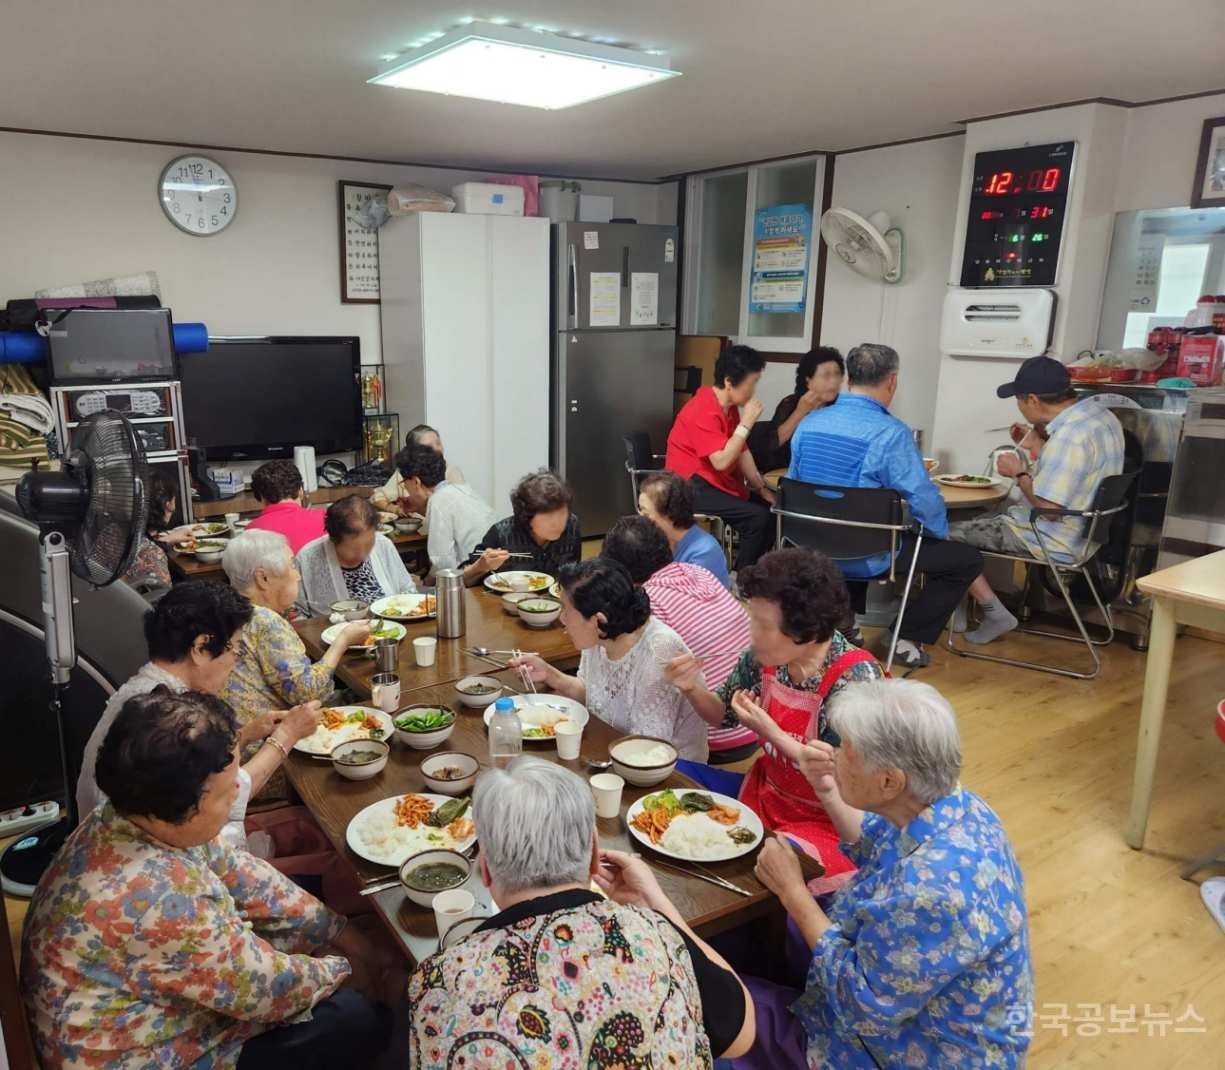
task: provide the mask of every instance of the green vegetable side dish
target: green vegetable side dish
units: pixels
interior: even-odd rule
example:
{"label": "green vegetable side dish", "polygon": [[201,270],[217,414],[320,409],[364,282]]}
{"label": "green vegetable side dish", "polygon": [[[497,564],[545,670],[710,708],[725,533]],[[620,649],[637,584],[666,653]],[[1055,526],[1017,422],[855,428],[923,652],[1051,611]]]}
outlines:
{"label": "green vegetable side dish", "polygon": [[441,729],[451,724],[454,719],[454,713],[438,709],[427,709],[414,711],[402,715],[395,720],[396,727],[404,731],[419,732]]}
{"label": "green vegetable side dish", "polygon": [[643,808],[647,810],[663,809],[670,814],[703,812],[711,810],[715,805],[713,798],[706,793],[692,791],[684,792],[679,798],[671,788],[649,796],[643,799]]}
{"label": "green vegetable side dish", "polygon": [[375,639],[384,638],[393,638],[399,636],[399,631],[394,625],[384,621],[380,622],[372,626],[369,633],[370,637]]}
{"label": "green vegetable side dish", "polygon": [[425,819],[425,824],[437,828],[444,828],[463,815],[471,803],[470,797],[465,796],[459,798],[451,799],[438,807]]}
{"label": "green vegetable side dish", "polygon": [[756,834],[749,829],[742,826],[735,826],[726,833],[732,841],[738,844],[750,844],[756,842],[757,838]]}
{"label": "green vegetable side dish", "polygon": [[376,750],[352,750],[335,759],[342,765],[361,765],[373,763],[383,757],[383,752]]}

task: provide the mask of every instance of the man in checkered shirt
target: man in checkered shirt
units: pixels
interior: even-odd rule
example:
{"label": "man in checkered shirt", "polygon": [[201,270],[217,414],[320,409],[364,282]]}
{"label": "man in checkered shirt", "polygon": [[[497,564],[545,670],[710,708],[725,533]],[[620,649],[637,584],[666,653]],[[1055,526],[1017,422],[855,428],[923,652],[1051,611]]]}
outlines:
{"label": "man in checkered shirt", "polygon": [[[996,459],[998,473],[1013,479],[1022,498],[999,512],[949,524],[949,539],[963,541],[985,550],[1041,558],[1041,548],[1028,519],[1032,508],[1089,509],[1102,479],[1123,471],[1124,439],[1120,423],[1110,410],[1093,398],[1076,398],[1066,366],[1053,358],[1042,356],[1025,360],[1013,381],[996,388],[999,398],[1014,397],[1023,418],[1035,427],[1044,427],[1048,437],[1032,473],[1018,454],[1005,452]],[[1039,518],[1037,525],[1047,552],[1057,562],[1066,563],[1078,559],[1085,549],[1084,520],[1078,517]],[[966,634],[967,641],[987,643],[1016,627],[1018,620],[997,601],[984,575],[978,578],[968,592],[985,608],[984,621],[977,629]],[[965,630],[964,606],[954,618],[954,630]]]}

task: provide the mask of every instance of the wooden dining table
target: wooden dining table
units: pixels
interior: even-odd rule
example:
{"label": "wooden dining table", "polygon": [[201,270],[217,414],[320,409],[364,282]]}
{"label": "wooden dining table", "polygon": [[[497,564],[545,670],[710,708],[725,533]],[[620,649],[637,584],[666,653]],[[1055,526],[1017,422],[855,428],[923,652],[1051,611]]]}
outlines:
{"label": "wooden dining table", "polygon": [[[952,486],[939,481],[939,475],[933,475],[932,479],[944,500],[947,509],[955,510],[990,507],[1007,496],[1010,488],[1010,481],[1001,479],[993,486]],[[763,473],[763,479],[772,490],[777,490],[779,480],[787,475],[787,469],[779,468]]]}
{"label": "wooden dining table", "polygon": [[[366,806],[394,795],[426,791],[420,768],[422,758],[449,750],[473,755],[485,769],[490,766],[483,712],[460,705],[454,684],[469,673],[491,676],[503,683],[511,695],[524,687],[518,674],[465,652],[475,644],[501,649],[521,648],[536,651],[555,665],[574,664],[578,653],[559,624],[537,631],[503,613],[499,597],[478,589],[466,592],[467,632],[461,639],[439,640],[435,665],[427,669],[411,666],[411,639],[435,631],[432,621],[412,625],[400,646],[401,708],[415,704],[446,705],[457,713],[452,736],[432,751],[414,751],[396,740],[386,767],[369,781],[350,781],[339,776],[329,762],[294,751],[285,765],[289,780],[333,846],[363,884],[396,879],[396,870],[364,860],[349,848],[346,837],[350,821]],[[780,924],[783,915],[777,899],[752,874],[757,850],[729,862],[709,863],[705,867],[749,893],[745,896],[659,864],[667,860],[631,837],[624,820],[625,811],[638,797],[666,786],[685,789],[698,787],[678,772],[656,788],[625,787],[619,818],[597,820],[597,831],[602,845],[639,854],[651,865],[662,888],[696,932],[706,937],[764,916]],[[369,896],[372,906],[414,965],[439,948],[432,910],[411,903],[398,884]],[[561,761],[552,741],[525,742],[524,752],[564,766],[586,779],[589,759],[606,760],[610,746],[623,734],[592,714],[583,733],[580,760]],[[365,657],[347,657],[336,675],[361,696],[368,696],[373,664]],[[315,618],[297,625],[310,653],[317,656],[322,650],[318,636],[327,622]],[[476,877],[466,887],[477,898],[477,913],[494,913],[488,892]],[[817,873],[805,859],[806,871],[811,877]]]}
{"label": "wooden dining table", "polygon": [[[184,553],[171,548],[166,552],[172,572],[179,579],[225,579],[224,570],[220,561],[206,563],[198,561],[194,554]],[[419,533],[407,534],[397,532],[388,536],[401,554],[424,549],[427,539]]]}

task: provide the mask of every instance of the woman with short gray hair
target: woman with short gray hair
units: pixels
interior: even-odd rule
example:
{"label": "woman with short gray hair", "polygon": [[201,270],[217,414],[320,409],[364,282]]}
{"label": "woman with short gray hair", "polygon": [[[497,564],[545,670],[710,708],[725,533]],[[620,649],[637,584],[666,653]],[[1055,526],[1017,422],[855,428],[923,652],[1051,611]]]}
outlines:
{"label": "woman with short gray hair", "polygon": [[270,709],[284,709],[328,696],[334,688],[333,675],[348,647],[364,642],[370,631],[369,621],[347,623],[319,662],[312,663],[298,634],[284,616],[299,596],[300,576],[286,536],[267,530],[248,530],[231,539],[222,557],[222,566],[232,586],[254,604],[253,618],[243,629],[237,662],[220,696],[232,706],[243,722]]}
{"label": "woman with short gray hair", "polygon": [[714,1057],[743,1055],[752,1043],[755,1022],[747,991],[721,957],[691,931],[640,858],[600,848],[589,784],[562,766],[524,756],[480,775],[474,792],[473,814],[480,846],[480,875],[501,910],[472,933],[422,962],[410,981],[410,1064],[423,1070],[457,1065],[588,1066],[615,1048],[619,1065],[711,1067]]}
{"label": "woman with short gray hair", "polygon": [[829,717],[842,742],[837,749],[820,740],[807,743],[800,764],[859,868],[825,910],[810,896],[793,849],[778,837],[764,844],[755,869],[759,880],[777,894],[807,948],[804,992],[748,977],[758,1024],[756,1044],[738,1067],[952,1065],[1016,1068],[1023,1063],[1029,1040],[1014,1008],[1028,1008],[1034,995],[1021,872],[999,819],[981,798],[960,786],[961,748],[954,712],[934,688],[915,681],[889,680],[852,684],[833,701]]}

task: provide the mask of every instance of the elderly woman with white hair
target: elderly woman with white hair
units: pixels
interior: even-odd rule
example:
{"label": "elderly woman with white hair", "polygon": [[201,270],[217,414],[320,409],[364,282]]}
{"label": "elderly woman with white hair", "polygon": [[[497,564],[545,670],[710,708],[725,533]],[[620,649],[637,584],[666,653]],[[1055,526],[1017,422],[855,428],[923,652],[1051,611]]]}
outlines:
{"label": "elderly woman with white hair", "polygon": [[737,1067],[1022,1066],[1028,1043],[1026,1022],[1033,994],[1026,911],[1020,870],[1000,821],[983,800],[960,786],[961,747],[953,709],[933,687],[916,682],[894,680],[853,684],[833,702],[829,717],[842,742],[836,750],[822,740],[807,743],[800,763],[859,868],[825,912],[809,894],[792,848],[778,838],[765,843],[755,869],[760,880],[778,895],[811,954],[803,993],[749,977],[758,1023],[756,1044]]}
{"label": "elderly woman with white hair", "polygon": [[243,722],[269,709],[286,709],[298,704],[324,698],[334,690],[333,675],[348,647],[366,640],[370,627],[369,620],[347,623],[319,661],[311,663],[303,642],[285,616],[299,596],[300,578],[288,540],[281,533],[263,530],[248,530],[229,541],[221,562],[232,587],[247,598],[254,607],[253,615],[242,631],[237,661],[221,694]]}
{"label": "elderly woman with white hair", "polygon": [[480,875],[501,910],[470,935],[422,962],[410,981],[410,1063],[421,1070],[456,1066],[711,1067],[714,1057],[743,1054],[752,1042],[755,1022],[747,991],[721,957],[690,930],[640,858],[600,848],[589,785],[564,767],[524,756],[479,777],[474,794],[473,813],[481,848]]}

